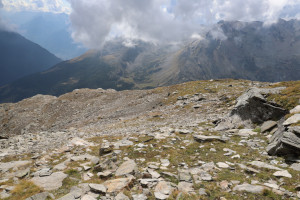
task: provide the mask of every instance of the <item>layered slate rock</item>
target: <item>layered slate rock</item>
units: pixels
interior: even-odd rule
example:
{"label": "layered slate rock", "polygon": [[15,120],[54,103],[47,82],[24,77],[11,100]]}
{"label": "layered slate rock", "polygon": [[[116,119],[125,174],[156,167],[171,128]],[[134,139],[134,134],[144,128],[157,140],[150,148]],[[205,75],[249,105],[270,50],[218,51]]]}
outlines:
{"label": "layered slate rock", "polygon": [[33,182],[33,183],[47,191],[54,190],[55,190],[61,187],[62,185],[62,181],[68,176],[62,172],[57,172],[50,175],[51,176],[39,177],[35,177],[30,180]]}
{"label": "layered slate rock", "polygon": [[275,133],[270,140],[270,144],[267,147],[267,151],[269,155],[282,155],[282,156],[291,154],[300,155],[300,126],[294,126],[296,127],[282,128]]}
{"label": "layered slate rock", "polygon": [[132,174],[136,172],[137,168],[137,164],[133,161],[135,160],[129,160],[125,162],[117,169],[117,170],[115,174],[116,176],[120,176],[128,174]]}
{"label": "layered slate rock", "polygon": [[242,95],[237,99],[237,103],[229,114],[229,116],[216,126],[216,130],[223,130],[232,128],[236,128],[240,126],[244,126],[247,127],[252,128],[253,124],[261,124],[269,120],[277,121],[287,114],[288,114],[288,111],[281,107],[277,104],[272,102],[267,101],[266,96],[269,94],[275,94],[280,92],[284,88],[280,87],[280,88],[267,89],[253,88],[249,89],[247,92]]}

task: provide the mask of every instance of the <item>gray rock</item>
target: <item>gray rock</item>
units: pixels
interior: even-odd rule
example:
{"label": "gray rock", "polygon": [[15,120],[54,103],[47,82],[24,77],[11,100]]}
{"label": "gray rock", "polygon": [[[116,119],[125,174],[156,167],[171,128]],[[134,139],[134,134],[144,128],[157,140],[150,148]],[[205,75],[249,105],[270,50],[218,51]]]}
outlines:
{"label": "gray rock", "polygon": [[108,144],[103,144],[99,150],[99,155],[101,156],[111,153],[113,150],[113,146]]}
{"label": "gray rock", "polygon": [[139,180],[142,187],[147,188],[151,188],[157,184],[158,183],[158,179],[141,179]]}
{"label": "gray rock", "polygon": [[300,171],[300,163],[294,163],[289,167],[292,169],[296,171]]}
{"label": "gray rock", "polygon": [[292,175],[286,170],[282,170],[284,171],[278,171],[272,174],[275,176],[278,177],[283,177],[292,178]]}
{"label": "gray rock", "polygon": [[187,171],[180,171],[179,174],[179,181],[188,182],[192,182],[192,178],[189,172]]}
{"label": "gray rock", "polygon": [[206,196],[207,194],[205,189],[204,188],[200,188],[198,192],[199,195],[202,196]]}
{"label": "gray rock", "polygon": [[115,198],[115,200],[130,200],[128,196],[124,195],[121,191]]}
{"label": "gray rock", "polygon": [[153,179],[158,179],[161,175],[157,172],[152,169],[147,169],[147,170]]}
{"label": "gray rock", "polygon": [[110,171],[103,171],[105,172],[101,172],[97,173],[97,176],[102,179],[105,179],[110,177],[114,174]]}
{"label": "gray rock", "polygon": [[133,200],[147,200],[148,199],[147,196],[146,196],[143,194],[133,194],[132,196]]}
{"label": "gray rock", "polygon": [[65,162],[61,162],[63,163],[60,163],[54,166],[53,169],[56,170],[62,171],[66,169],[67,167],[65,164]]}
{"label": "gray rock", "polygon": [[297,105],[296,107],[291,110],[290,111],[291,115],[292,114],[300,113],[300,105]]}
{"label": "gray rock", "polygon": [[44,168],[32,174],[34,177],[39,177],[50,176],[52,174],[52,170],[49,168]]}
{"label": "gray rock", "polygon": [[225,139],[220,136],[211,136],[199,135],[195,135],[193,136],[195,141],[200,142],[206,142],[217,141],[226,142],[226,139]]}
{"label": "gray rock", "polygon": [[269,155],[287,155],[291,154],[300,155],[300,136],[298,133],[298,127],[293,127],[286,131],[280,131],[282,130],[277,131],[271,139],[270,138],[271,142],[267,147],[267,149],[266,149]]}
{"label": "gray rock", "polygon": [[157,200],[158,199],[163,200],[168,198],[172,192],[173,190],[173,189],[170,184],[169,182],[162,181],[158,183],[155,188],[154,194]]}
{"label": "gray rock", "polygon": [[25,166],[31,164],[31,161],[10,161],[12,162],[2,163],[0,165],[0,172],[6,172],[13,168],[16,168]]}
{"label": "gray rock", "polygon": [[105,194],[107,190],[107,188],[102,184],[89,184],[89,186],[92,192],[100,194]]}
{"label": "gray rock", "polygon": [[[97,199],[90,195],[85,195],[80,199],[83,200],[97,200]],[[116,198],[116,200],[117,200],[117,199]]]}
{"label": "gray rock", "polygon": [[33,182],[33,183],[47,191],[54,190],[55,190],[61,187],[62,186],[62,182],[67,176],[67,175],[61,172],[57,172],[50,175],[51,176],[39,177],[35,177],[30,180]]}
{"label": "gray rock", "polygon": [[178,190],[181,192],[186,193],[194,193],[193,183],[183,182],[179,182],[178,186]]}
{"label": "gray rock", "polygon": [[106,159],[106,160],[102,162],[94,167],[94,171],[99,172],[107,171],[108,170],[115,171],[117,168],[117,166],[114,159]]}
{"label": "gray rock", "polygon": [[49,198],[50,196],[51,195],[47,192],[41,192],[43,193],[39,193],[32,196],[24,200],[46,200],[48,196]]}
{"label": "gray rock", "polygon": [[129,140],[123,139],[124,140],[120,140],[116,142],[113,144],[115,147],[116,148],[128,146],[132,146],[134,143],[133,142]]}
{"label": "gray rock", "polygon": [[119,192],[126,187],[130,187],[131,183],[132,185],[133,179],[132,177],[128,178],[121,178],[107,181],[102,184],[107,188],[107,191],[108,193]]}
{"label": "gray rock", "polygon": [[227,118],[224,119],[216,128],[216,130],[221,130],[225,128],[236,128],[240,126],[244,126],[248,128],[252,128],[253,124],[260,124],[266,121],[271,120],[277,121],[287,114],[289,112],[278,105],[274,103],[267,101],[264,96],[268,94],[274,94],[280,92],[283,88],[264,89],[256,88],[251,88],[237,99],[237,103],[232,110]]}
{"label": "gray rock", "polygon": [[15,176],[18,178],[23,178],[28,175],[29,175],[30,171],[30,170],[28,167],[27,169],[21,170],[15,173]]}
{"label": "gray rock", "polygon": [[266,163],[259,161],[253,161],[249,163],[251,165],[259,168],[263,168],[273,170],[277,170],[281,171],[283,170],[279,168],[272,165],[270,165]]}
{"label": "gray rock", "polygon": [[299,122],[300,122],[300,114],[294,114],[294,115],[290,117],[285,121],[284,121],[283,125],[286,126],[293,124],[295,124]]}
{"label": "gray rock", "polygon": [[117,169],[117,170],[115,174],[115,176],[120,176],[128,174],[134,174],[137,170],[137,165],[134,160],[129,160],[125,162]]}
{"label": "gray rock", "polygon": [[222,168],[226,169],[230,167],[229,165],[223,162],[219,162],[215,164],[220,168]]}
{"label": "gray rock", "polygon": [[265,122],[264,122],[261,127],[261,133],[264,133],[271,130],[272,129],[276,126],[277,126],[277,122],[270,120]]}
{"label": "gray rock", "polygon": [[244,184],[235,186],[233,189],[233,191],[246,191],[246,192],[259,194],[263,193],[264,190],[268,189],[267,187],[258,185],[253,185],[245,183]]}

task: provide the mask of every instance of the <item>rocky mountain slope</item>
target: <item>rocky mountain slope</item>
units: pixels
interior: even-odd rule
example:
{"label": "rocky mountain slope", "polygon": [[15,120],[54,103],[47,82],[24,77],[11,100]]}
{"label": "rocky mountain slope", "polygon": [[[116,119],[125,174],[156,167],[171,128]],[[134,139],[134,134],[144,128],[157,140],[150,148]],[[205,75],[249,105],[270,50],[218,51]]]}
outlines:
{"label": "rocky mountain slope", "polygon": [[299,153],[300,147],[300,109],[299,105],[300,93],[300,81],[284,82],[275,84],[238,80],[212,80],[191,82],[148,90],[121,91],[97,89],[78,89],[58,97],[39,95],[16,103],[0,104],[1,133],[0,138],[0,198],[5,200],[16,199],[40,200],[51,199],[80,199],[84,200],[105,199],[220,199],[300,199],[299,177],[300,165]]}
{"label": "rocky mountain slope", "polygon": [[56,57],[45,49],[38,45],[28,40],[20,35],[16,33],[2,30],[0,30],[0,86],[10,83],[24,76],[34,73],[43,71],[47,69],[60,62],[62,60]]}
{"label": "rocky mountain slope", "polygon": [[206,34],[204,38],[187,41],[182,45],[161,46],[139,41],[132,41],[131,47],[123,40],[119,39],[107,43],[102,51],[90,51],[79,57],[69,61],[63,62],[44,72],[28,76],[0,89],[0,102],[14,102],[38,94],[48,94],[57,96],[77,88],[113,88],[117,90],[150,88],[180,83],[188,81],[221,78],[241,78],[250,80],[267,81],[272,82],[290,80],[298,80],[300,76],[300,22],[296,20],[279,20],[278,23],[267,26],[260,22],[245,23],[241,22],[220,22]]}

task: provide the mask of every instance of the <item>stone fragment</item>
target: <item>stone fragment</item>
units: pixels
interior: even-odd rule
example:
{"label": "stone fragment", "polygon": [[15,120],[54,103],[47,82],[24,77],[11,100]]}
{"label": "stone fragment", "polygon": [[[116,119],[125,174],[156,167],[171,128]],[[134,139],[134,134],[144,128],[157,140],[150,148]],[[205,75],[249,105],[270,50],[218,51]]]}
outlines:
{"label": "stone fragment", "polygon": [[272,165],[270,165],[266,163],[259,161],[253,161],[249,163],[250,165],[255,166],[259,168],[263,168],[273,170],[277,170],[281,171],[283,170],[279,168]]}
{"label": "stone fragment", "polygon": [[192,182],[192,178],[189,172],[187,171],[180,171],[179,174],[179,181],[188,182]]}
{"label": "stone fragment", "polygon": [[245,184],[235,186],[233,189],[233,191],[245,191],[251,193],[259,194],[263,193],[264,190],[268,189],[267,187],[258,185],[252,185],[247,183],[243,183]]}
{"label": "stone fragment", "polygon": [[109,180],[103,183],[103,184],[107,189],[107,191],[108,193],[119,192],[126,187],[130,187],[133,180],[133,178],[131,177],[129,178],[121,178],[117,179]]}
{"label": "stone fragment", "polygon": [[222,190],[228,190],[229,188],[229,182],[225,180],[220,182],[220,186]]}
{"label": "stone fragment", "polygon": [[123,147],[128,146],[132,146],[134,143],[132,141],[125,139],[121,140],[120,140],[116,142],[113,144],[115,148]]}
{"label": "stone fragment", "polygon": [[140,182],[142,187],[147,188],[151,188],[158,183],[158,179],[141,179],[139,180]]}
{"label": "stone fragment", "polygon": [[121,191],[115,198],[115,200],[130,200],[128,196],[124,195]]}
{"label": "stone fragment", "polygon": [[152,169],[147,169],[147,170],[153,179],[158,179],[161,175],[157,172]]}
{"label": "stone fragment", "polygon": [[255,135],[259,134],[258,133],[253,131],[252,129],[240,129],[237,135],[241,136],[242,137],[247,137]]}
{"label": "stone fragment", "polygon": [[85,195],[80,199],[83,200],[97,200],[97,199],[90,195]]}
{"label": "stone fragment", "polygon": [[105,172],[101,172],[97,173],[97,176],[102,179],[106,179],[112,176],[114,174],[110,171],[103,171]]}
{"label": "stone fragment", "polygon": [[199,195],[202,196],[206,196],[207,194],[205,189],[204,188],[200,188],[198,192]]}
{"label": "stone fragment", "polygon": [[43,193],[39,193],[32,196],[24,200],[46,200],[48,196],[49,198],[50,196],[51,195],[47,192],[41,192]]}
{"label": "stone fragment", "polygon": [[108,144],[103,144],[99,150],[99,155],[101,156],[111,153],[113,150],[113,146]]}
{"label": "stone fragment", "polygon": [[178,186],[178,190],[181,192],[186,193],[194,193],[193,184],[194,183],[183,182],[179,182]]}
{"label": "stone fragment", "polygon": [[195,141],[200,142],[206,142],[217,141],[226,142],[226,139],[225,139],[220,136],[211,136],[199,135],[195,135],[193,136]]}
{"label": "stone fragment", "polygon": [[283,177],[292,178],[292,175],[286,170],[282,170],[284,171],[277,171],[274,173],[273,174],[274,176],[279,177]]}
{"label": "stone fragment", "polygon": [[300,105],[297,105],[296,107],[291,110],[290,111],[291,114],[295,114],[300,113]]}
{"label": "stone fragment", "polygon": [[127,160],[129,161],[125,161],[117,170],[115,174],[115,176],[122,176],[128,174],[134,174],[137,170],[137,165],[134,160]]}
{"label": "stone fragment", "polygon": [[92,192],[100,194],[105,194],[107,190],[107,188],[102,184],[89,184],[89,186]]}
{"label": "stone fragment", "polygon": [[76,137],[77,138],[73,138],[70,142],[70,145],[73,146],[84,146],[86,147],[91,146],[95,146],[94,144],[86,141],[80,138]]}
{"label": "stone fragment", "polygon": [[229,165],[223,162],[219,162],[215,164],[220,168],[222,168],[226,169],[230,167]]}
{"label": "stone fragment", "polygon": [[156,185],[154,194],[157,199],[163,200],[168,198],[172,192],[173,190],[169,182],[162,181],[160,182]]}
{"label": "stone fragment", "polygon": [[49,176],[43,177],[35,177],[30,180],[33,182],[33,183],[47,191],[54,190],[55,190],[61,187],[62,186],[62,182],[67,176],[67,175],[61,172],[55,172]]}
{"label": "stone fragment", "polygon": [[294,163],[289,167],[296,171],[300,171],[300,163]]}
{"label": "stone fragment", "polygon": [[61,162],[63,163],[60,163],[54,166],[53,169],[56,170],[62,171],[66,169],[67,167],[65,164],[65,162]]}
{"label": "stone fragment", "polygon": [[0,172],[6,172],[13,168],[17,168],[25,166],[31,164],[31,161],[26,161],[27,160],[23,161],[14,161],[3,163],[0,164]]}
{"label": "stone fragment", "polygon": [[147,200],[148,199],[146,195],[144,194],[133,194],[132,196],[133,200]]}
{"label": "stone fragment", "polygon": [[294,114],[294,115],[290,117],[285,121],[284,121],[283,125],[286,126],[293,124],[295,124],[299,122],[300,122],[300,114]]}
{"label": "stone fragment", "polygon": [[264,133],[271,130],[272,129],[276,126],[277,126],[277,122],[270,120],[265,122],[264,122],[261,127],[261,133]]}
{"label": "stone fragment", "polygon": [[29,175],[30,171],[30,169],[29,168],[22,170],[18,171],[15,173],[15,177],[19,178],[23,178],[28,175]]}
{"label": "stone fragment", "polygon": [[170,165],[170,161],[167,159],[160,159],[162,167],[163,166],[164,167],[168,167]]}

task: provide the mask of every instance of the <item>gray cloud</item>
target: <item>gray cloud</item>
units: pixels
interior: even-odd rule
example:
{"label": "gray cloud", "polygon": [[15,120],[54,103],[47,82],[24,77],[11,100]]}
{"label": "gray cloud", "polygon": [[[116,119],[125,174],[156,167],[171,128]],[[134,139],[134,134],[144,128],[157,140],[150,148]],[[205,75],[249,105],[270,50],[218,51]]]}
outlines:
{"label": "gray cloud", "polygon": [[[250,21],[257,20],[269,23],[276,21],[284,12],[289,14],[287,7],[291,9],[300,4],[299,0],[284,0],[280,1],[260,0],[185,0],[88,0],[68,0],[71,4],[72,10],[70,17],[72,23],[73,33],[72,35],[75,40],[82,43],[89,48],[101,48],[104,42],[116,36],[126,38],[127,40],[134,39],[143,39],[141,40],[163,43],[175,43],[193,36],[197,33],[201,32],[202,28],[201,24],[208,25],[214,24],[220,20],[233,20]],[[217,29],[215,36],[218,38],[224,38]]]}
{"label": "gray cloud", "polygon": [[3,8],[3,5],[2,0],[0,0],[0,8]]}

